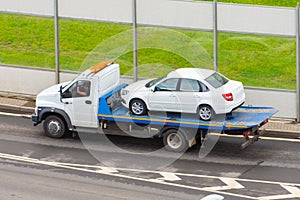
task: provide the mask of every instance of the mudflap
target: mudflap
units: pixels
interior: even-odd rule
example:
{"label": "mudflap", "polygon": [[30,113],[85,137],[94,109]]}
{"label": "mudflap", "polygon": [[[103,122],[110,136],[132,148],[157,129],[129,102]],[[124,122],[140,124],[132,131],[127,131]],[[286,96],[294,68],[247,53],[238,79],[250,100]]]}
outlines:
{"label": "mudflap", "polygon": [[245,131],[244,133],[243,131],[243,135],[246,141],[242,144],[241,145],[241,149],[245,149],[246,148],[250,145],[258,141],[260,136],[261,136],[265,133],[265,129],[261,130],[260,131],[258,127],[256,127]]}

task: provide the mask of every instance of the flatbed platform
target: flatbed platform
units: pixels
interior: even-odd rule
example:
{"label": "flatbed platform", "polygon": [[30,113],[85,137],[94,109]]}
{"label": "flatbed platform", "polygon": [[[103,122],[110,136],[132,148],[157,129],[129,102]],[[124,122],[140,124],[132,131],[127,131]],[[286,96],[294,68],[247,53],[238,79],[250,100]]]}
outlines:
{"label": "flatbed platform", "polygon": [[201,121],[197,115],[195,114],[166,113],[162,112],[150,112],[148,115],[142,116],[131,115],[127,108],[120,105],[112,110],[107,102],[108,98],[120,91],[125,85],[121,85],[113,91],[107,94],[100,98],[99,102],[99,106],[98,117],[99,121],[104,120],[109,121],[139,124],[157,126],[183,127],[186,128],[194,128],[206,130],[231,131],[246,130],[254,128],[259,126],[267,122],[267,120],[277,112],[275,108],[271,107],[265,107],[243,106],[239,108],[234,111],[229,115],[223,115],[217,116],[211,121]]}

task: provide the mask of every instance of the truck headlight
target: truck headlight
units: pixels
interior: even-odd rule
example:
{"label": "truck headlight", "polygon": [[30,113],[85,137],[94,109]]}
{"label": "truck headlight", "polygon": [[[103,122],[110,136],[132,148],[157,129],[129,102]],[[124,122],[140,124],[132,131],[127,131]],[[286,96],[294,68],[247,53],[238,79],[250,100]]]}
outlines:
{"label": "truck headlight", "polygon": [[130,92],[127,90],[122,90],[121,94],[124,95],[126,95]]}
{"label": "truck headlight", "polygon": [[37,115],[38,113],[38,107],[35,107],[34,110],[34,114]]}

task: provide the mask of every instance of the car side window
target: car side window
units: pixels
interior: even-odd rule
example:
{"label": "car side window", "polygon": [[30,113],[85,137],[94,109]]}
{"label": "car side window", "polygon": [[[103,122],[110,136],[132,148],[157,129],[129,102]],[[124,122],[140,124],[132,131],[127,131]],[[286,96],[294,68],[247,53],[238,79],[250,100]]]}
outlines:
{"label": "car side window", "polygon": [[170,78],[172,79],[168,79],[160,83],[155,87],[157,91],[175,91],[177,90],[177,86],[178,82],[179,79],[175,78]]}
{"label": "car side window", "polygon": [[180,90],[180,91],[189,92],[200,92],[201,90],[199,83],[197,80],[189,79],[181,79]]}
{"label": "car side window", "polygon": [[201,82],[199,82],[201,89],[200,91],[203,92],[208,92],[209,90],[209,89],[206,85]]}
{"label": "car side window", "polygon": [[90,81],[80,80],[71,85],[62,95],[63,98],[69,98],[84,97],[88,97],[90,94],[90,85],[91,85]]}

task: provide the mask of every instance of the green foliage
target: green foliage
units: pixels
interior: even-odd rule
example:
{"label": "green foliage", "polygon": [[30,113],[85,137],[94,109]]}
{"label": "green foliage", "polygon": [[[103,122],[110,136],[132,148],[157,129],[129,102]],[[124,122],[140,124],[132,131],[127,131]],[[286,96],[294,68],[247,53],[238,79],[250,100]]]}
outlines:
{"label": "green foliage", "polygon": [[[229,78],[242,81],[246,86],[266,87],[288,89],[295,89],[296,85],[296,69],[295,64],[296,60],[295,43],[295,38],[241,34],[219,33],[219,68],[221,73],[225,74]],[[27,66],[50,68],[55,69],[54,22],[51,18],[36,17],[20,15],[4,14],[0,14],[0,63]],[[65,70],[80,70],[86,58],[95,48],[99,48],[105,52],[111,52],[110,46],[118,47],[121,40],[116,38],[114,41],[114,36],[127,30],[131,35],[131,26],[127,25],[64,19],[60,19],[61,68]],[[213,53],[213,34],[209,32],[185,30],[171,30],[184,36],[176,39],[176,34],[172,35],[160,35],[160,31],[155,37],[151,35],[143,35],[146,38],[145,45],[149,45],[154,44],[158,45],[168,38],[167,45],[172,47],[172,42],[182,44],[181,50],[176,47],[176,52],[184,52],[186,49],[189,54],[195,53],[194,57],[204,57],[205,62],[195,67],[210,68],[208,61],[212,63]],[[176,53],[161,49],[144,48],[138,51],[139,59],[139,66],[143,66],[139,69],[139,77],[154,77],[161,76],[173,69],[183,67],[190,67],[191,63],[187,59],[182,57]],[[131,50],[114,60],[120,64],[122,74],[131,75],[133,70],[132,41],[125,47]],[[187,43],[185,38],[189,38],[200,46],[204,50],[196,52],[192,43]],[[107,41],[107,39],[112,39],[110,45],[103,47],[98,45],[103,42]],[[103,61],[102,57],[95,56],[95,61]]]}
{"label": "green foliage", "polygon": [[[291,7],[296,7],[298,2],[300,2],[299,0],[218,0],[218,2],[232,3],[243,4],[250,4],[261,5],[274,6]],[[212,1],[214,0],[203,0],[205,1]]]}

